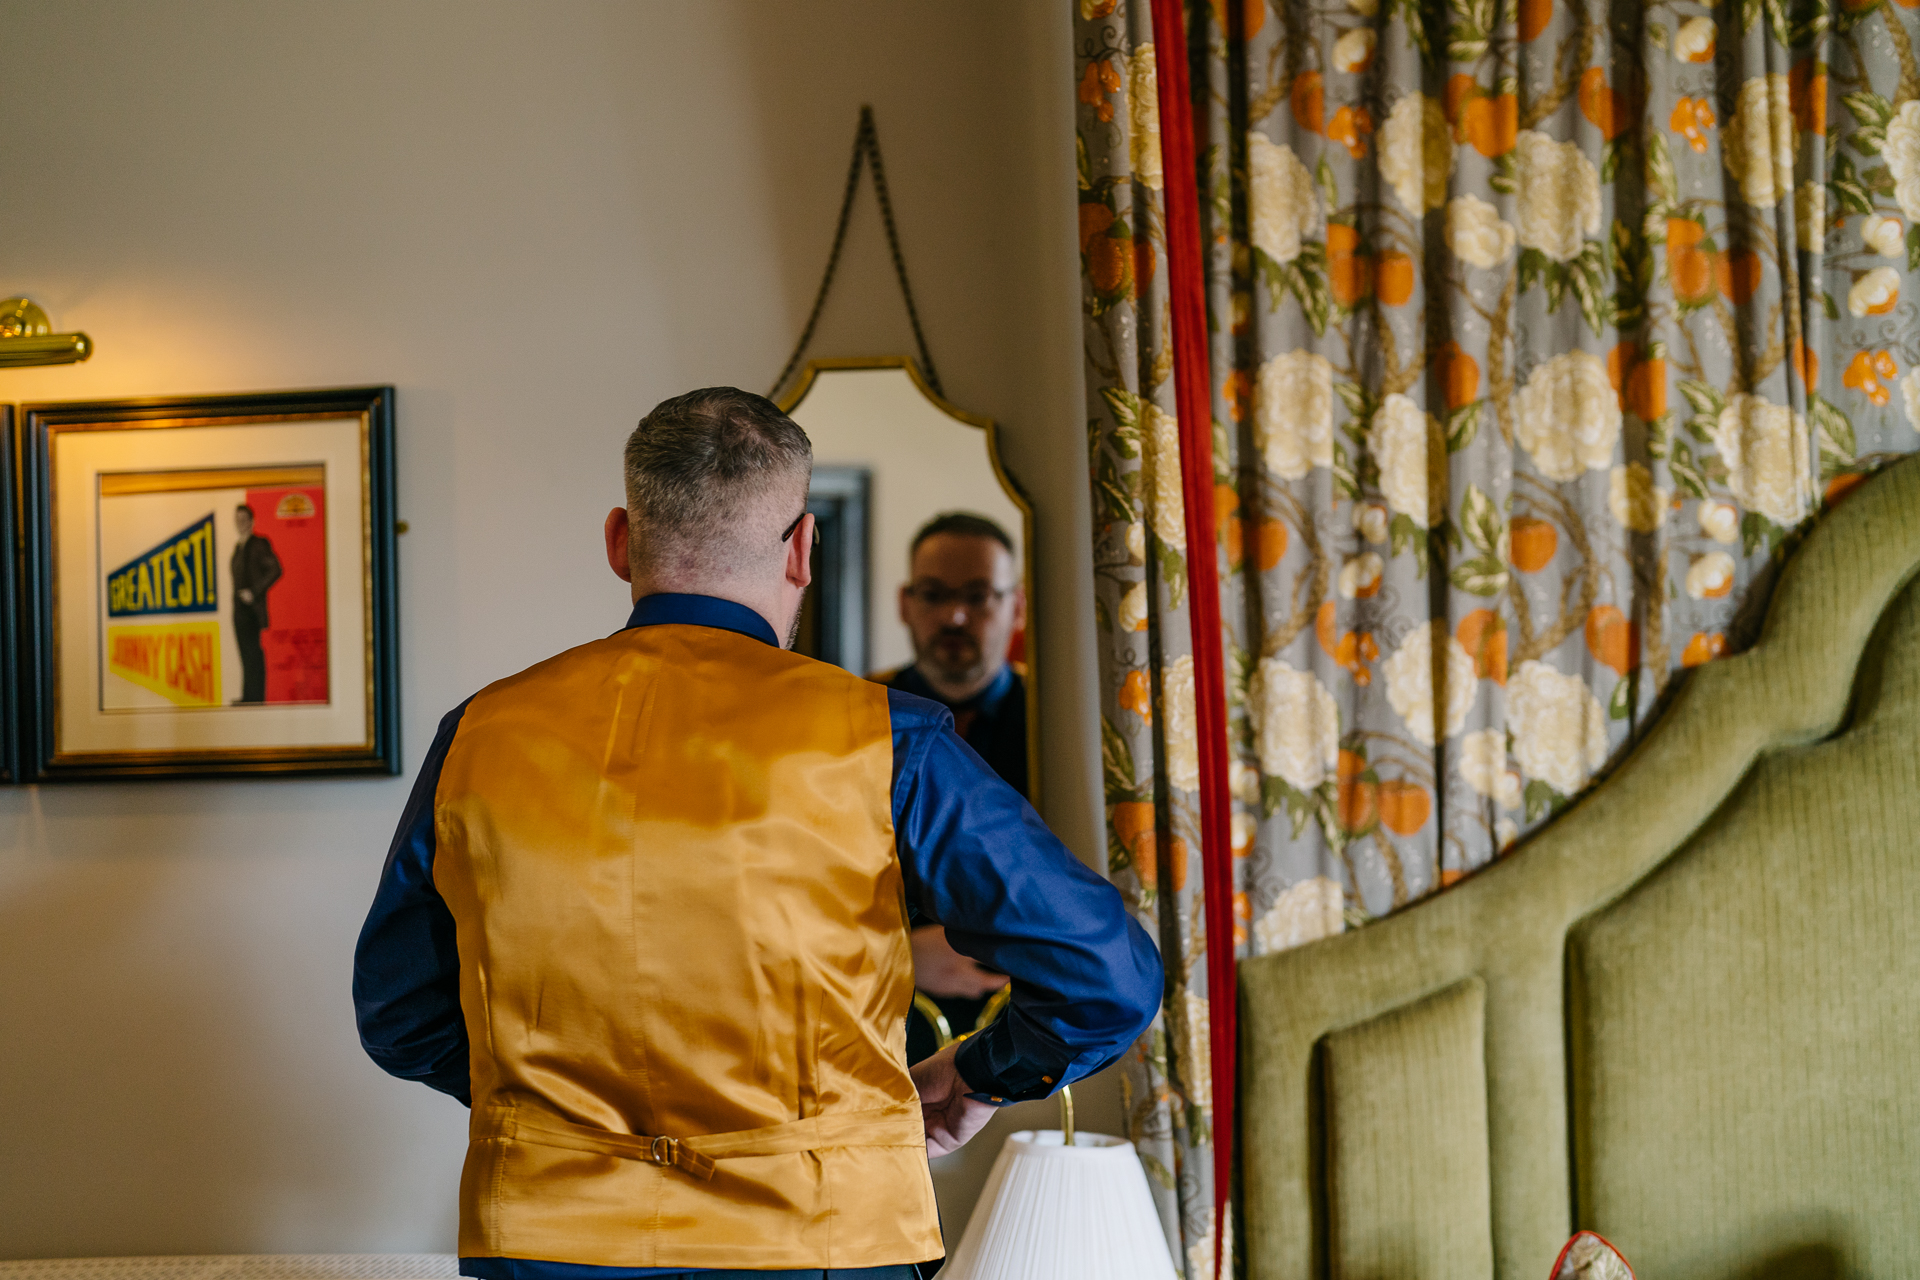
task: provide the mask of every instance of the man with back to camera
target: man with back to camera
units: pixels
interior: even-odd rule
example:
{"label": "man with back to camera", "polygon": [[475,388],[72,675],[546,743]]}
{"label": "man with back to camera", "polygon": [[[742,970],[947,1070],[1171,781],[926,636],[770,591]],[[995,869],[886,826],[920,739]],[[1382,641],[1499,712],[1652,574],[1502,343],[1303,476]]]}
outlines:
{"label": "man with back to camera", "polygon": [[[967,512],[947,512],[922,525],[910,543],[908,581],[899,589],[899,614],[912,642],[915,662],[872,677],[891,688],[938,701],[952,712],[955,730],[1007,784],[1026,797],[1029,779],[1025,680],[1007,659],[1012,637],[1026,622],[1026,597],[1008,533],[990,518]],[[955,1034],[969,1032],[1007,979],[953,949],[939,923],[916,922],[912,937],[917,986],[932,996]],[[908,1061],[917,1062],[931,1056],[938,1047],[931,1026],[917,1020],[909,1025]]]}
{"label": "man with back to camera", "polygon": [[[487,687],[443,720],[406,807],[356,952],[354,992],[362,1042],[380,1067],[456,1096],[473,1108],[461,1194],[461,1274],[517,1280],[608,1280],[699,1271],[898,1279],[943,1252],[926,1157],[957,1149],[1005,1102],[1041,1097],[1112,1062],[1145,1029],[1160,1001],[1161,961],[1110,885],[1081,865],[953,732],[944,708],[786,651],[810,575],[809,441],[762,396],[716,387],[666,400],[642,421],[625,446],[627,504],[605,520],[606,557],[635,602],[626,627]],[[912,980],[905,914],[908,897],[968,955],[1014,976],[1007,1016],[908,1072],[903,1037]]]}

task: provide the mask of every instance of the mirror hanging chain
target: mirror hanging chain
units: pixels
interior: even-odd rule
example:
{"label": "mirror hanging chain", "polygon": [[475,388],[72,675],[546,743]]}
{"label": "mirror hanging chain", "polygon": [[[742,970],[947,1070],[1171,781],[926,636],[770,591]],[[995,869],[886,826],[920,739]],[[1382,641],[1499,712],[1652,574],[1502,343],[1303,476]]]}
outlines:
{"label": "mirror hanging chain", "polygon": [[838,222],[825,272],[812,308],[793,354],[767,395],[775,399],[799,365],[810,342],[830,290],[846,236],[863,162],[870,164],[895,273],[900,284],[927,385],[944,399],[944,392],[924,338],[900,246],[871,106],[863,103]]}

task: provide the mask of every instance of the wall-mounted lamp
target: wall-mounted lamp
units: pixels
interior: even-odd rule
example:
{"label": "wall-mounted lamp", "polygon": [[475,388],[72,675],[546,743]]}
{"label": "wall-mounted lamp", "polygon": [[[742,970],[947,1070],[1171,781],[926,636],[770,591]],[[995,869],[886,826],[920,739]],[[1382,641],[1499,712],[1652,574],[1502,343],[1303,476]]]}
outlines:
{"label": "wall-mounted lamp", "polygon": [[41,307],[24,297],[13,297],[0,302],[0,367],[13,367],[72,363],[87,360],[94,351],[90,338],[84,333],[53,334],[47,315]]}

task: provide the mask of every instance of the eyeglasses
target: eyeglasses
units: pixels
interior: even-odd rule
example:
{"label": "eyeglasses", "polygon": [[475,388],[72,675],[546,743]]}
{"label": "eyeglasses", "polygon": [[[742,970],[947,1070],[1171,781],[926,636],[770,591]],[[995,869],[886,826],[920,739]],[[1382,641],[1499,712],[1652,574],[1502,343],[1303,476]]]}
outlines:
{"label": "eyeglasses", "polygon": [[948,608],[956,604],[962,605],[970,612],[980,612],[992,605],[996,605],[1011,593],[1012,588],[992,588],[976,585],[956,590],[939,584],[922,583],[906,587],[905,596],[920,606],[932,610]]}
{"label": "eyeglasses", "polygon": [[[799,526],[808,513],[804,508],[801,512],[782,534],[779,541],[783,544],[793,537]],[[813,530],[813,546],[818,547],[821,541],[819,526],[817,520]]]}

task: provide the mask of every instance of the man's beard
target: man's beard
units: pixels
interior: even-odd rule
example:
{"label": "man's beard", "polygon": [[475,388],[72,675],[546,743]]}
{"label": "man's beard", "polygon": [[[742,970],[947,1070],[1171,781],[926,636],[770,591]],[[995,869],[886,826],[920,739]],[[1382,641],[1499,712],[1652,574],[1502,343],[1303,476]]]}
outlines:
{"label": "man's beard", "polygon": [[802,610],[796,608],[789,630],[784,647],[789,651],[794,651],[801,629],[802,619]]}
{"label": "man's beard", "polygon": [[[947,680],[961,682],[977,677],[983,669],[984,659],[980,644],[969,632],[956,628],[944,628],[931,637],[919,658]],[[948,654],[957,655],[949,659]]]}

